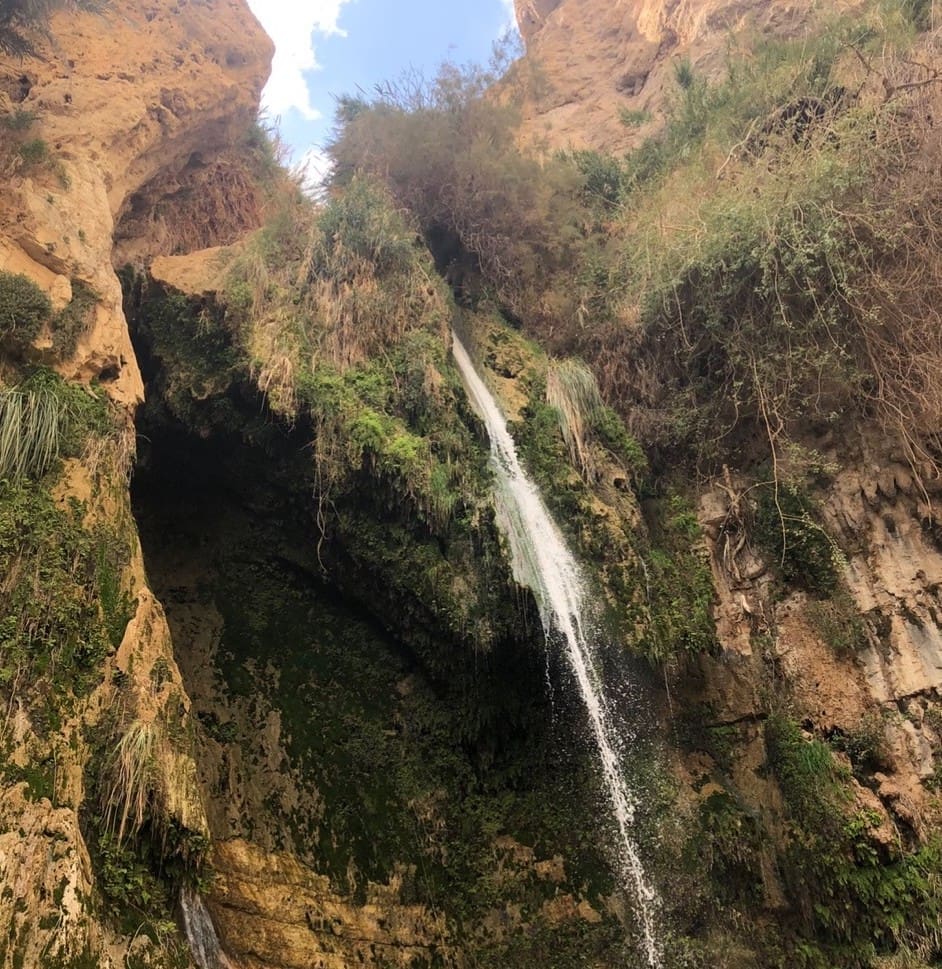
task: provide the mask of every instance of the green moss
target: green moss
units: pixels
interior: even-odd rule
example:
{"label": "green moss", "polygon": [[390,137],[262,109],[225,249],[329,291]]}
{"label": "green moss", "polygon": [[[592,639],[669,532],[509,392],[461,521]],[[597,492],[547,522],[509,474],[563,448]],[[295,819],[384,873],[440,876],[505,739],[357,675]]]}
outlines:
{"label": "green moss", "polygon": [[12,578],[5,591],[5,614],[0,622],[0,685],[7,690],[30,686],[24,697],[32,709],[43,708],[53,717],[75,697],[86,695],[101,679],[100,662],[122,630],[130,611],[130,602],[120,587],[120,576],[131,555],[126,537],[109,525],[88,528],[84,523],[84,510],[78,502],[57,503],[45,488],[0,481],[0,571]]}
{"label": "green moss", "polygon": [[650,618],[642,635],[641,650],[651,662],[662,663],[673,657],[716,651],[717,641],[713,610],[715,591],[708,557],[694,510],[682,496],[675,494],[662,499],[647,500],[643,505],[650,535],[650,547],[640,552],[646,564],[645,578]]}
{"label": "green moss", "polygon": [[152,389],[174,417],[190,428],[222,427],[228,430],[239,430],[240,416],[228,394],[240,377],[247,377],[249,365],[237,345],[237,336],[228,324],[223,310],[211,302],[205,305],[179,294],[166,292],[156,285],[142,290],[144,282],[124,273],[126,311],[133,320],[138,336],[148,347],[148,360],[145,365],[153,372],[158,383]]}
{"label": "green moss", "polygon": [[98,294],[91,287],[79,280],[72,280],[72,300],[52,317],[51,323],[53,350],[59,358],[68,358],[74,353],[78,340],[88,327],[91,315],[99,300]]}
{"label": "green moss", "polygon": [[593,413],[592,428],[600,441],[631,474],[637,484],[641,482],[648,470],[647,458],[641,445],[628,431],[623,421],[612,408],[603,405]]}
{"label": "green moss", "polygon": [[711,794],[700,806],[697,826],[687,848],[695,852],[698,860],[711,879],[715,896],[724,907],[735,907],[740,910],[751,908],[763,894],[760,851],[765,839],[758,818],[745,810],[742,805],[730,792],[724,790]]}
{"label": "green moss", "polygon": [[51,756],[41,761],[34,761],[23,767],[8,762],[0,761],[0,776],[8,784],[26,783],[25,795],[28,800],[35,801],[46,799],[54,802],[55,790],[55,762]]}
{"label": "green moss", "polygon": [[[150,565],[164,544],[203,549],[213,564],[191,593],[224,617],[217,662],[225,687],[204,707],[193,691],[196,714],[212,735],[202,742],[237,746],[248,775],[263,758],[259,740],[269,705],[278,712],[288,760],[281,771],[297,785],[297,796],[271,792],[262,813],[245,822],[246,835],[258,824],[279,843],[330,876],[336,887],[362,901],[368,880],[385,882],[401,862],[417,866],[403,877],[403,901],[425,903],[446,914],[452,930],[469,952],[480,944],[476,931],[491,909],[520,904],[529,923],[558,890],[589,898],[599,912],[613,883],[586,790],[596,787],[590,752],[572,741],[584,714],[559,700],[554,719],[547,702],[539,623],[527,600],[518,601],[487,508],[472,504],[475,492],[462,495],[462,508],[433,530],[397,498],[397,485],[363,467],[335,490],[328,533],[319,547],[301,431],[263,458],[258,448],[234,445],[229,437],[191,439],[192,452],[175,443],[166,453],[185,457],[192,481],[171,468],[144,488],[160,506],[142,502],[142,543],[176,641],[184,642],[188,611],[174,612],[178,580]],[[483,453],[458,409],[419,438],[465,462],[476,488],[487,489]],[[605,951],[619,930],[607,914],[603,923],[569,937],[569,929],[539,925],[530,951],[545,952],[555,931],[571,961],[577,956],[577,934],[587,949]],[[512,853],[496,844],[503,835],[534,847],[539,859],[566,856],[566,880],[559,889],[525,865],[511,877]],[[322,371],[318,407],[364,406],[344,375]],[[377,403],[386,383],[358,368],[357,388]],[[447,371],[435,388],[428,408],[451,406]],[[265,513],[248,512],[248,495],[265,494]],[[527,965],[525,948],[515,949],[502,966]],[[416,382],[411,401],[420,402],[426,391]],[[250,697],[260,720],[244,713]],[[157,444],[160,431],[148,426],[144,431]]]}

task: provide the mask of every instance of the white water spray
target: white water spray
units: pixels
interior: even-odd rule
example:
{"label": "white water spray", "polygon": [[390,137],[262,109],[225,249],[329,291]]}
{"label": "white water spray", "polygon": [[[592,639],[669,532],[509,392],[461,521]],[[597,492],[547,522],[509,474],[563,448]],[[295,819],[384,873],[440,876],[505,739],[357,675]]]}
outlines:
{"label": "white water spray", "polygon": [[644,871],[631,831],[637,802],[625,783],[617,751],[616,734],[599,670],[597,644],[583,627],[585,586],[582,574],[535,486],[522,469],[505,420],[497,404],[476,371],[464,346],[455,334],[453,352],[473,405],[487,427],[496,479],[495,498],[499,525],[509,541],[514,578],[535,593],[547,639],[554,629],[564,640],[566,657],[577,682],[587,712],[618,832],[617,861],[622,881],[635,900],[638,919],[642,931],[644,953],[651,969],[661,969],[662,959],[655,929],[657,896]]}
{"label": "white water spray", "polygon": [[201,896],[192,890],[185,889],[181,892],[180,901],[185,931],[194,960],[200,969],[236,969],[223,951],[210,915]]}

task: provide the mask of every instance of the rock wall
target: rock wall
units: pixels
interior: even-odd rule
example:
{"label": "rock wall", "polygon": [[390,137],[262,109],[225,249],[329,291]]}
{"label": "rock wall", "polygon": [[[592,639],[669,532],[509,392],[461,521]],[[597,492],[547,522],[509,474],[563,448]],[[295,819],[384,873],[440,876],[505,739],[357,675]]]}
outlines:
{"label": "rock wall", "polygon": [[[15,699],[0,734],[6,777],[0,803],[0,960],[2,967],[73,966],[156,965],[157,954],[145,934],[122,936],[95,903],[96,881],[80,822],[100,809],[89,798],[92,749],[106,742],[111,721],[154,726],[185,715],[188,704],[176,667],[164,612],[149,590],[128,507],[127,472],[135,448],[131,419],[144,391],[123,310],[121,285],[112,267],[116,233],[124,236],[126,250],[115,263],[162,245],[159,207],[169,183],[182,187],[205,171],[207,161],[238,144],[253,123],[272,54],[271,43],[241,0],[144,4],[114,0],[99,15],[66,9],[54,15],[48,33],[35,33],[35,56],[0,60],[0,270],[27,276],[48,294],[56,311],[68,306],[79,292],[91,303],[71,347],[60,353],[54,326],[39,336],[27,362],[53,367],[68,380],[102,387],[115,406],[110,410],[119,445],[87,450],[70,464],[57,485],[57,501],[81,507],[87,529],[102,521],[121,522],[130,557],[119,583],[133,596],[133,614],[119,646],[106,659],[98,687],[79,702],[57,733],[36,719],[26,698]],[[192,759],[185,745],[173,743],[158,748],[154,784],[166,794],[169,813],[189,832],[207,830]],[[131,211],[152,213],[151,221],[121,232]],[[37,764],[54,763],[50,788],[37,782]],[[10,380],[10,365],[3,360],[0,375]],[[10,772],[25,779],[9,785]]]}
{"label": "rock wall", "polygon": [[[53,332],[38,339],[32,356],[72,381],[104,387],[124,428],[123,453],[85,454],[68,465],[55,495],[62,506],[79,499],[87,522],[131,520],[125,477],[134,447],[128,420],[143,398],[143,384],[123,311],[121,287],[112,267],[231,242],[257,224],[264,203],[241,166],[239,147],[252,123],[273,51],[241,0],[142,5],[115,0],[102,15],[59,13],[48,38],[36,38],[41,56],[0,64],[0,120],[8,120],[0,153],[0,270],[28,275],[48,294],[56,310],[68,306],[83,288],[95,297],[73,353],[57,354]],[[878,765],[852,786],[856,803],[880,817],[876,835],[888,850],[903,837],[918,843],[938,822],[938,804],[927,782],[937,780],[942,679],[942,557],[928,495],[907,466],[877,447],[828,456],[838,470],[820,496],[826,528],[845,552],[841,574],[861,623],[854,659],[840,653],[807,592],[783,591],[771,580],[769,559],[741,540],[749,482],[732,474],[705,487],[699,510],[716,590],[717,653],[692,662],[672,683],[684,705],[709,708],[705,729],[735,733],[730,752],[686,751],[677,766],[691,804],[705,803],[727,786],[761,815],[767,832],[780,833],[785,815],[780,790],[768,774],[763,722],[768,716],[768,687],[784,685],[808,735],[850,737],[865,728],[882,744]],[[150,952],[94,909],[95,872],[85,837],[94,739],[112,715],[145,726],[172,721],[185,736],[193,707],[175,658],[165,609],[151,590],[133,524],[122,587],[133,592],[133,609],[124,634],[104,661],[100,683],[57,731],[35,721],[23,703],[12,703],[0,739],[11,776],[0,796],[0,968],[32,967],[61,956],[113,968]],[[238,708],[263,748],[256,761],[218,740],[199,764],[183,740],[160,747],[155,782],[171,818],[193,835],[226,832],[214,862],[219,876],[209,902],[226,945],[243,968],[462,963],[442,915],[406,897],[408,866],[370,884],[365,899],[343,894],[264,823],[252,824],[275,797],[294,809],[297,792],[282,776],[287,741],[277,713],[250,699],[228,708],[209,685],[195,703],[208,716]],[[671,89],[673,65],[686,57],[698,73],[716,75],[734,38],[754,30],[799,36],[821,6],[811,2],[606,3],[601,0],[516,0],[530,67],[524,138],[535,144],[620,149],[653,127]],[[510,939],[566,924],[579,934],[603,921],[560,855],[538,861],[533,847],[498,837],[482,878],[537,885],[531,912],[514,904],[493,908],[482,934]],[[157,260],[153,275],[200,299],[210,288],[221,249],[182,260]],[[764,847],[759,871],[767,911],[784,911],[787,903],[771,847]],[[624,546],[643,527],[633,498],[617,495],[611,513]],[[440,803],[432,799],[408,807],[438,835]],[[36,762],[53,764],[51,788],[29,782]],[[200,602],[183,620],[222,622]],[[411,674],[394,686],[397,705],[416,689]],[[626,573],[642,560],[627,554],[616,565]],[[219,788],[207,811],[199,786]],[[192,660],[214,660],[215,640]],[[194,196],[207,206],[187,209]],[[625,125],[626,111],[642,121]]]}
{"label": "rock wall", "polygon": [[717,76],[737,38],[754,34],[798,37],[820,13],[830,15],[854,6],[854,0],[824,5],[814,0],[794,0],[784,3],[757,0],[641,0],[613,3],[602,0],[516,0],[517,19],[526,47],[523,140],[533,145],[550,149],[570,147],[613,151],[624,149],[657,128],[665,101],[674,87],[674,65],[687,60],[700,76]]}
{"label": "rock wall", "polygon": [[[3,163],[6,188],[0,206],[0,268],[28,274],[46,288],[61,305],[69,300],[74,279],[90,285],[99,297],[92,326],[82,335],[73,358],[59,362],[63,375],[76,380],[104,379],[113,398],[133,407],[143,392],[121,307],[121,289],[111,267],[160,245],[159,227],[153,224],[136,226],[146,241],[124,240],[126,251],[113,258],[116,232],[132,212],[148,211],[148,192],[163,203],[167,184],[183,185],[217,155],[239,143],[253,123],[273,51],[272,44],[241,0],[214,0],[208,3],[154,4],[112,3],[104,14],[62,12],[54,16],[49,39],[38,38],[38,56],[0,63],[0,111],[8,118],[34,118],[20,138],[8,137]],[[37,161],[17,151],[18,142],[42,142]]]}

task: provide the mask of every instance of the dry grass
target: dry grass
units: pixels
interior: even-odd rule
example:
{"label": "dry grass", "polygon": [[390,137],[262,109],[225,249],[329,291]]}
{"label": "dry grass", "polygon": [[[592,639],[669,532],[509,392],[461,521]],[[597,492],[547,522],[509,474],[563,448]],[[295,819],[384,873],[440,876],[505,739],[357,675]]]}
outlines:
{"label": "dry grass", "polygon": [[109,782],[104,789],[102,808],[106,828],[116,836],[119,843],[128,835],[132,836],[138,832],[151,812],[158,794],[157,758],[159,749],[166,743],[166,737],[157,722],[134,720],[125,728],[112,753],[108,768]]}
{"label": "dry grass", "polygon": [[146,720],[138,718],[131,721],[123,730],[111,753],[105,772],[107,782],[102,786],[101,803],[104,826],[120,843],[126,838],[134,838],[146,823],[150,823],[156,835],[165,838],[172,821],[187,831],[205,833],[205,823],[194,760],[172,741],[162,719]]}
{"label": "dry grass", "polygon": [[591,479],[596,472],[587,440],[587,433],[593,417],[602,405],[598,384],[591,370],[579,360],[554,361],[547,370],[546,383],[546,402],[558,412],[561,433],[569,451],[573,465],[579,468],[584,478]]}

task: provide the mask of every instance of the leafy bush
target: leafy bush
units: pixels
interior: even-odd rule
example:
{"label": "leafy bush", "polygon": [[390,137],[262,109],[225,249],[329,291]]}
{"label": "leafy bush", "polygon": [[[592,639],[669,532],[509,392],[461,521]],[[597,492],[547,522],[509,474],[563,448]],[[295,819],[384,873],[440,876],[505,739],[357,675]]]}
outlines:
{"label": "leafy bush", "polygon": [[29,348],[38,335],[42,327],[52,315],[52,305],[46,293],[25,276],[0,270],[0,346],[8,353],[21,354]]}
{"label": "leafy bush", "polygon": [[795,721],[777,713],[765,724],[769,763],[781,787],[791,821],[781,862],[786,882],[800,904],[800,920],[792,951],[798,965],[818,969],[839,965],[854,969],[870,968],[877,953],[893,953],[903,944],[937,954],[939,919],[942,915],[942,881],[938,875],[942,854],[942,843],[935,841],[910,851],[904,850],[885,858],[870,832],[880,824],[880,815],[855,807],[848,783],[850,771],[836,760],[827,745],[814,738],[805,738]]}
{"label": "leafy bush", "polygon": [[813,505],[808,497],[793,484],[784,483],[777,487],[769,486],[762,489],[758,500],[754,526],[754,536],[757,543],[766,553],[785,581],[822,597],[830,596],[836,592],[840,581],[842,557],[836,544],[816,519]]}
{"label": "leafy bush", "polygon": [[585,180],[572,162],[560,157],[542,163],[517,151],[514,136],[517,113],[513,103],[485,96],[497,73],[445,65],[431,83],[413,78],[380,87],[371,100],[342,101],[338,113],[338,133],[329,151],[334,164],[334,184],[345,185],[359,172],[383,179],[397,205],[405,208],[416,219],[440,266],[456,285],[475,297],[486,287],[520,320],[544,313],[544,306],[562,300],[574,313],[578,305],[571,287],[560,285],[547,294],[546,280],[558,273],[569,278],[585,243],[581,197]]}
{"label": "leafy bush", "polygon": [[17,107],[9,114],[3,116],[0,120],[0,125],[10,131],[15,132],[22,132],[27,131],[38,118],[37,113],[33,111],[19,107]]}

